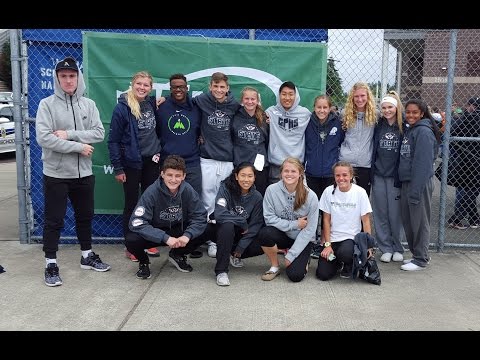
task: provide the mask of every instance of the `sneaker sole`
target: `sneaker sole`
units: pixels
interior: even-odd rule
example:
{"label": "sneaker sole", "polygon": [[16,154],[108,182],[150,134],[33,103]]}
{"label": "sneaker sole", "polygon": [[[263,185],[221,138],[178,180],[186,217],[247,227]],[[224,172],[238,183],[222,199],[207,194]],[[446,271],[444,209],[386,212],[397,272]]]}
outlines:
{"label": "sneaker sole", "polygon": [[139,260],[135,257],[132,255],[133,256],[125,255],[125,257],[133,262],[138,262]]}
{"label": "sneaker sole", "polygon": [[192,272],[181,268],[180,268],[176,261],[174,260],[170,257],[168,259],[170,263],[172,263],[177,269],[178,270],[181,272],[187,273]]}
{"label": "sneaker sole", "polygon": [[105,272],[111,269],[110,265],[108,268],[104,269],[98,269],[94,267],[87,265],[80,265],[81,269],[84,269],[89,270],[87,269],[94,270],[100,272]]}
{"label": "sneaker sole", "polygon": [[261,279],[264,281],[271,281],[277,277],[280,273],[279,269],[277,272],[273,273],[266,273],[261,276]]}
{"label": "sneaker sole", "polygon": [[226,283],[221,283],[217,281],[216,283],[218,286],[222,286],[222,287],[226,286],[230,286],[230,282]]}
{"label": "sneaker sole", "polygon": [[50,286],[48,287],[53,287],[62,285],[63,283],[61,282],[59,282],[61,283],[57,282],[53,284],[50,284],[46,282],[45,281],[45,285]]}
{"label": "sneaker sole", "polygon": [[151,273],[148,277],[140,276],[142,277],[136,276],[137,279],[144,280],[152,278],[151,277]]}
{"label": "sneaker sole", "polygon": [[[409,263],[414,259],[406,259],[402,261],[404,262],[403,263],[404,265]],[[427,265],[429,265],[431,260],[431,258],[430,256],[428,262],[427,260]]]}
{"label": "sneaker sole", "polygon": [[160,253],[151,253],[147,251],[145,252],[149,255],[147,256],[154,257],[160,257]]}
{"label": "sneaker sole", "polygon": [[407,269],[403,268],[403,264],[400,268],[402,269],[400,270],[407,271],[421,271],[427,269],[424,267],[417,266],[417,268],[411,269]]}

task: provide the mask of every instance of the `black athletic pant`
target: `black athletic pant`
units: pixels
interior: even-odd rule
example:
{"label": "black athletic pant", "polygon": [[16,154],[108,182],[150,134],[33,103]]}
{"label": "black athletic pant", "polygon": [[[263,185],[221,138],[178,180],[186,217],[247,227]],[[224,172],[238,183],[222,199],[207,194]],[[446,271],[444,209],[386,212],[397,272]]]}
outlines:
{"label": "black athletic pant", "polygon": [[69,198],[74,211],[75,225],[78,240],[82,251],[91,249],[92,235],[92,222],[94,214],[94,189],[95,179],[94,175],[81,178],[69,179],[63,179],[55,178],[44,175],[43,178],[44,203],[44,214],[43,241],[43,249],[46,258],[56,258],[61,230],[63,229],[67,206],[67,201]]}

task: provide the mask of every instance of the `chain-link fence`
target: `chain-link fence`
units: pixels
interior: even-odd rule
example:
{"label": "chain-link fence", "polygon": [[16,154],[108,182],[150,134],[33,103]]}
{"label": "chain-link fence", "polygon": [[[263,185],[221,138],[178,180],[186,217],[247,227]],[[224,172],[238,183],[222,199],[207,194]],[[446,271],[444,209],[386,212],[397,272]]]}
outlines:
{"label": "chain-link fence", "polygon": [[[478,202],[480,171],[480,117],[476,116],[473,99],[480,95],[480,30],[415,30],[377,29],[361,30],[337,29],[333,30],[311,29],[133,29],[94,29],[98,32],[132,33],[154,35],[195,36],[214,38],[290,41],[295,42],[321,42],[328,45],[326,91],[338,108],[343,108],[349,90],[356,81],[368,82],[378,103],[388,90],[396,90],[403,101],[414,98],[421,98],[429,104],[443,130],[442,157],[445,161],[443,182],[436,180],[433,200],[431,242],[441,247],[445,245],[478,247]],[[57,61],[67,56],[72,56],[82,63],[82,30],[25,29],[16,32],[19,36],[18,48],[15,53],[12,45],[12,63],[17,60],[23,65],[13,82],[21,91],[24,110],[23,119],[27,120],[24,130],[25,156],[19,160],[25,169],[25,222],[28,228],[28,241],[41,239],[43,224],[43,202],[41,150],[35,139],[34,121],[39,101],[53,93],[52,72]],[[93,226],[95,242],[117,242],[121,240],[121,215],[95,214]],[[69,205],[62,238],[64,242],[76,242],[73,212]],[[461,180],[456,182],[456,188],[447,184],[447,174]],[[450,172],[446,172],[446,161],[450,163]],[[311,109],[314,104],[301,104]],[[296,67],[295,58],[289,66]]]}

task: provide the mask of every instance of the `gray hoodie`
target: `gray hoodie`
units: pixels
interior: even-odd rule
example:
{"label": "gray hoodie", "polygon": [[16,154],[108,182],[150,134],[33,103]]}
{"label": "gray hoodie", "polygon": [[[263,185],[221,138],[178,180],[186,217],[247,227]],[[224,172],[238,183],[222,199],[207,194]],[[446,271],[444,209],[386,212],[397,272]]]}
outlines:
{"label": "gray hoodie", "polygon": [[298,88],[296,88],[296,95],[294,103],[289,110],[285,110],[280,101],[279,94],[277,94],[277,104],[268,108],[266,112],[270,120],[270,129],[268,153],[268,158],[269,162],[280,167],[285,158],[290,157],[298,158],[302,162],[304,161],[305,145],[305,131],[310,120],[311,112],[306,108],[299,105],[300,99]]}
{"label": "gray hoodie", "polygon": [[[105,132],[104,128],[100,119],[99,112],[93,100],[83,97],[85,86],[83,75],[79,70],[77,90],[73,96],[64,93],[60,86],[56,73],[53,74],[54,86],[54,94],[41,100],[38,109],[36,119],[36,140],[42,148],[43,174],[51,177],[68,179],[73,178],[81,178],[92,175],[92,157],[81,155],[83,144],[91,144],[103,141]],[[63,140],[52,133],[57,130],[67,130],[67,140]]]}
{"label": "gray hoodie", "polygon": [[434,174],[434,163],[438,150],[438,146],[433,129],[431,124],[430,119],[422,119],[413,126],[407,125],[400,149],[400,157],[398,171],[399,180],[402,182],[410,182],[408,197],[409,204],[418,204],[428,181]]}
{"label": "gray hoodie", "polygon": [[[289,193],[282,180],[267,187],[263,203],[263,213],[266,225],[275,227],[279,230],[285,232],[288,237],[295,240],[293,245],[289,250],[285,258],[292,262],[297,258],[300,253],[304,250],[308,243],[315,241],[319,213],[318,204],[318,198],[314,191],[308,189],[307,200],[299,209],[293,211],[295,199],[295,193]],[[302,229],[298,229],[298,218],[307,216],[307,226]]]}

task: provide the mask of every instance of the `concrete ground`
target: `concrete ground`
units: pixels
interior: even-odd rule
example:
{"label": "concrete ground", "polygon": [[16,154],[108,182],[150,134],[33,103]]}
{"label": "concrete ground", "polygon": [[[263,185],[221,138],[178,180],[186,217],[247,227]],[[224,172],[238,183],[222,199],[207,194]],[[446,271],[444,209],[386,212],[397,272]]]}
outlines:
{"label": "concrete ground", "polygon": [[291,283],[283,273],[271,282],[261,281],[260,276],[268,267],[265,256],[245,260],[246,265],[243,269],[231,268],[230,273],[231,287],[220,287],[215,284],[214,260],[206,255],[199,259],[188,259],[194,268],[193,273],[181,273],[167,261],[168,249],[161,247],[161,258],[151,258],[152,279],[146,280],[136,279],[135,275],[138,265],[125,258],[122,245],[94,245],[94,249],[104,261],[112,265],[112,269],[104,273],[80,269],[79,263],[81,254],[78,245],[60,245],[58,260],[63,286],[49,288],[43,282],[44,260],[41,244],[22,245],[18,240],[18,208],[14,159],[0,158],[0,238],[0,263],[7,271],[0,275],[0,331],[62,330],[77,331],[97,330],[122,331],[152,330],[161,331],[255,331],[283,331],[287,330],[324,331],[413,331],[480,330],[480,252],[448,250],[445,254],[431,251],[432,261],[425,271],[402,272],[398,263],[379,263],[383,282],[379,287],[363,281],[336,278],[328,282],[321,282],[315,278],[316,260],[312,260],[310,271],[301,283]]}

